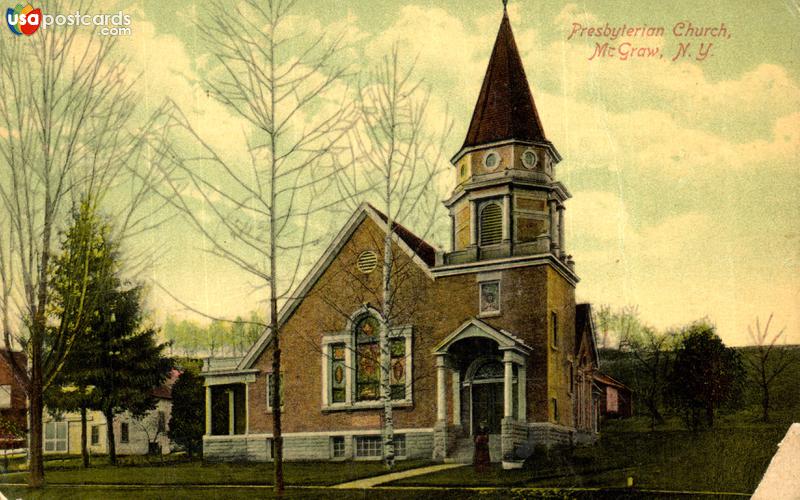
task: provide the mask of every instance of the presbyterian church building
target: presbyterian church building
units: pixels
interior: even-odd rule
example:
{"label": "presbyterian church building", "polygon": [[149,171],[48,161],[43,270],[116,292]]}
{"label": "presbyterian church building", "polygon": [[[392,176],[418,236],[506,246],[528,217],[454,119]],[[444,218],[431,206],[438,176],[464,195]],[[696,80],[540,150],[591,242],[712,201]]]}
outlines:
{"label": "presbyterian church building", "polygon": [[[504,14],[464,144],[452,160],[457,186],[445,203],[451,218],[451,252],[440,252],[398,223],[392,229],[396,293],[389,348],[395,448],[398,458],[432,458],[440,460],[470,461],[475,433],[484,426],[490,433],[491,460],[518,464],[539,446],[593,441],[597,431],[598,406],[592,382],[598,363],[590,306],[574,302],[578,279],[564,241],[564,203],[571,195],[555,174],[562,156],[545,136],[506,13]],[[353,214],[280,314],[283,451],[287,460],[380,459],[382,418],[378,340],[383,240],[388,228],[386,215],[366,203]],[[271,332],[266,332],[242,359],[210,359],[204,368],[206,392],[206,431],[203,442],[205,459],[271,461],[272,413],[269,383],[272,379]]]}

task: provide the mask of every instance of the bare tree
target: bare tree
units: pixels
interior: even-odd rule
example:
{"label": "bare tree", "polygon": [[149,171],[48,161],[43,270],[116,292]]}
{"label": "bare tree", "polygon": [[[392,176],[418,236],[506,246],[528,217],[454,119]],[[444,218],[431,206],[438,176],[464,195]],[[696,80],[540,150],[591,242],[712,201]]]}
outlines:
{"label": "bare tree", "polygon": [[[135,80],[125,76],[125,60],[115,56],[114,37],[103,37],[76,27],[61,27],[57,29],[42,30],[32,37],[8,37],[0,45],[0,212],[0,291],[0,311],[5,344],[9,353],[14,348],[25,348],[29,366],[21,366],[10,354],[4,357],[26,392],[29,402],[29,485],[37,487],[43,483],[42,430],[43,392],[59,372],[80,330],[76,327],[89,312],[79,299],[72,314],[72,327],[49,328],[50,292],[48,274],[59,230],[67,220],[67,212],[83,197],[91,198],[114,215],[119,240],[148,228],[152,222],[146,198],[154,169],[142,167],[144,134],[151,129],[146,122],[134,131],[136,103],[133,87]],[[48,10],[59,11],[63,6],[56,1],[45,6]],[[57,335],[49,342],[44,342],[49,334]]]}
{"label": "bare tree", "polygon": [[[387,230],[383,238],[382,285],[377,294],[380,307],[380,394],[383,405],[383,451],[386,468],[393,468],[395,459],[393,417],[392,413],[390,335],[399,318],[408,316],[408,302],[397,301],[397,292],[404,273],[394,255],[394,243],[400,223],[414,225],[419,231],[418,236],[425,238],[435,229],[436,211],[440,206],[440,192],[435,188],[442,172],[444,146],[452,125],[446,111],[440,126],[433,126],[430,109],[430,92],[421,80],[415,78],[413,64],[403,67],[396,45],[391,54],[369,73],[369,78],[358,86],[360,121],[349,136],[351,140],[351,150],[359,170],[340,177],[339,187],[345,200],[355,200],[360,185],[371,187],[377,205],[384,214]],[[407,259],[405,265],[412,262]]]}
{"label": "bare tree", "polygon": [[635,363],[629,380],[651,417],[651,428],[664,423],[664,418],[661,412],[667,375],[669,370],[670,352],[675,340],[675,335],[671,333],[662,333],[642,323],[638,315],[638,308],[634,306],[627,306],[611,314],[610,324],[613,324],[619,339],[619,349],[630,353]]}
{"label": "bare tree", "polygon": [[755,321],[755,331],[752,326],[747,327],[749,334],[756,348],[755,356],[745,356],[746,363],[750,369],[751,376],[757,385],[761,393],[762,421],[769,422],[769,411],[771,406],[770,391],[773,384],[789,367],[798,362],[798,356],[793,356],[792,352],[784,346],[777,345],[785,331],[785,328],[774,334],[770,334],[769,330],[774,314],[770,314],[766,323],[762,328],[758,317]]}
{"label": "bare tree", "polygon": [[611,343],[610,337],[614,315],[610,305],[602,303],[594,314],[595,316],[594,320],[601,334],[600,347],[604,349],[610,347]]}
{"label": "bare tree", "polygon": [[[169,106],[171,137],[153,146],[157,154],[168,162],[166,187],[178,196],[171,203],[209,244],[211,253],[253,276],[255,290],[267,289],[267,333],[270,337],[273,374],[281,373],[279,304],[291,297],[303,269],[307,251],[320,241],[319,235],[312,235],[312,217],[340,202],[334,189],[339,144],[354,120],[353,107],[347,98],[348,90],[341,82],[346,70],[334,62],[342,40],[296,32],[290,16],[294,0],[243,1],[234,7],[215,1],[198,28],[210,50],[214,66],[206,82],[208,93],[243,123],[248,163],[240,163],[221,153],[194,126],[176,105]],[[272,391],[275,491],[280,495],[284,489],[283,468],[282,414],[278,387],[280,376],[274,376]],[[189,142],[193,151],[181,147]]]}

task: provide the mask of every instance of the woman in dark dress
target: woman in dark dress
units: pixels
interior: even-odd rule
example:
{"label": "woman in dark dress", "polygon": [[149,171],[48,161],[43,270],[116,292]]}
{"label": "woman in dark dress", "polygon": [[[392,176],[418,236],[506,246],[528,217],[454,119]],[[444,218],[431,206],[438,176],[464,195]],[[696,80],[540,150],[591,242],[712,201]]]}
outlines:
{"label": "woman in dark dress", "polygon": [[482,422],[474,438],[475,449],[473,461],[476,471],[481,472],[486,470],[490,464],[489,441],[488,429]]}

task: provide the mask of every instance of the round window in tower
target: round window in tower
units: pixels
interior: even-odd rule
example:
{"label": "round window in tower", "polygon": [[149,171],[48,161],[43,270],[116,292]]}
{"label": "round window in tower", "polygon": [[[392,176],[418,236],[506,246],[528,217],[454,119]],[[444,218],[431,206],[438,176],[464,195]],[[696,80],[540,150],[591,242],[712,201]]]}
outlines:
{"label": "round window in tower", "polygon": [[493,151],[488,153],[484,158],[484,166],[489,170],[493,170],[499,166],[500,162],[500,158],[499,154]]}
{"label": "round window in tower", "polygon": [[377,266],[377,254],[373,251],[369,250],[360,253],[358,257],[357,264],[357,269],[362,273],[367,274],[373,271]]}
{"label": "round window in tower", "polygon": [[538,161],[536,154],[533,150],[528,150],[523,153],[522,157],[522,161],[524,166],[529,169],[533,169],[536,165]]}

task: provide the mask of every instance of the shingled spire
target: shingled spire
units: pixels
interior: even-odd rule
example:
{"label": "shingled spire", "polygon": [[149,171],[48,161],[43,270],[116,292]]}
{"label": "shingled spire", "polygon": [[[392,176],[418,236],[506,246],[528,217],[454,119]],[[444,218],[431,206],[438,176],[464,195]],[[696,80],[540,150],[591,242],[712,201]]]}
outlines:
{"label": "shingled spire", "polygon": [[492,53],[463,148],[512,139],[527,141],[547,141],[538,115],[515,41],[507,13],[504,8],[504,13]]}

